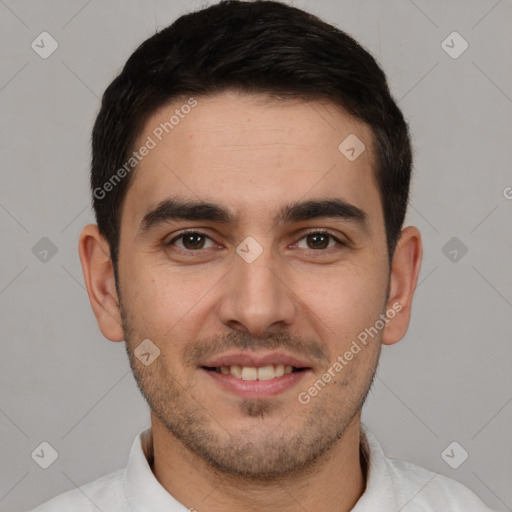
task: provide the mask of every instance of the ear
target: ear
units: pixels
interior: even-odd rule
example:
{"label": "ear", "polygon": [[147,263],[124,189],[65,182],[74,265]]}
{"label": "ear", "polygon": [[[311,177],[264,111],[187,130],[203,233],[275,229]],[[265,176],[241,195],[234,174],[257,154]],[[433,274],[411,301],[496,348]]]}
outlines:
{"label": "ear", "polygon": [[106,338],[112,341],[123,341],[124,335],[121,325],[121,318],[110,252],[109,244],[99,232],[97,225],[91,224],[83,228],[79,241],[79,253],[86,287],[91,305],[102,333]]}
{"label": "ear", "polygon": [[420,270],[423,252],[420,232],[417,228],[410,226],[403,229],[393,257],[390,281],[390,291],[386,310],[395,312],[394,316],[388,315],[390,319],[383,332],[382,343],[386,345],[391,345],[401,340],[407,331],[410,319],[413,299]]}

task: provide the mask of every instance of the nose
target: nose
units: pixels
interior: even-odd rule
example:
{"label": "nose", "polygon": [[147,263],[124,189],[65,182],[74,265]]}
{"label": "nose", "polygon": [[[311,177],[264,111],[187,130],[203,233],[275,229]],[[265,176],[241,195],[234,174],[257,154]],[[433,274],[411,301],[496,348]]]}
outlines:
{"label": "nose", "polygon": [[218,314],[221,321],[230,328],[249,333],[256,338],[265,336],[269,332],[282,329],[292,324],[297,311],[297,306],[291,286],[288,265],[284,262],[280,262],[269,249],[263,251],[256,259],[250,263],[236,253],[234,260],[234,268],[228,273],[223,291],[218,304]]}

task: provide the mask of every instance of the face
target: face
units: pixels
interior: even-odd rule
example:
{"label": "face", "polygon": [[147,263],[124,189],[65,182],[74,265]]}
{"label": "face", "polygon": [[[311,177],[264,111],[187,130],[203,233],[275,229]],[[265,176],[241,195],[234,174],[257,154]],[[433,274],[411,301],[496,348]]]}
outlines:
{"label": "face", "polygon": [[[344,356],[367,329],[374,328],[386,312],[389,274],[382,206],[374,179],[371,132],[368,128],[333,105],[318,102],[265,100],[264,96],[227,93],[194,99],[198,102],[167,133],[160,128],[186,101],[161,108],[148,120],[136,146],[140,147],[151,138],[155,145],[141,161],[123,202],[119,256],[119,283],[123,330],[130,362],[139,386],[152,408],[154,420],[199,457],[220,470],[253,478],[267,478],[304,470],[328,451],[356,420],[375,373],[384,329],[380,328],[348,361]],[[355,160],[339,150],[340,143],[351,134],[364,143],[366,149]],[[151,364],[144,364],[133,353],[145,339],[151,340]]]}

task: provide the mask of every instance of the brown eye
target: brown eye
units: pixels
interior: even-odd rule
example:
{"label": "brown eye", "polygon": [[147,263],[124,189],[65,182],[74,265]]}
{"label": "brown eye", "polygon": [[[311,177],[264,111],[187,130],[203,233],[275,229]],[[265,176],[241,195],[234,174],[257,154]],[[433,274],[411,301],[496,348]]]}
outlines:
{"label": "brown eye", "polygon": [[[336,246],[337,245],[344,245],[337,238],[330,234],[326,232],[319,232],[310,233],[301,238],[297,245],[301,248],[316,250],[328,249]],[[306,243],[306,247],[300,245],[304,239]]]}
{"label": "brown eye", "polygon": [[307,243],[310,248],[315,249],[324,249],[328,247],[329,241],[330,236],[325,234],[320,234],[314,233],[316,234],[311,234],[307,236]]}
{"label": "brown eye", "polygon": [[[165,245],[170,246],[176,245],[180,249],[184,250],[195,251],[213,246],[211,239],[206,235],[200,232],[195,232],[191,231],[189,232],[185,232],[174,238],[168,243]],[[208,240],[211,244],[207,247],[206,247]]]}
{"label": "brown eye", "polygon": [[203,247],[205,242],[204,238],[201,234],[195,233],[191,233],[183,236],[182,238],[184,247],[191,250],[195,249],[199,249]]}

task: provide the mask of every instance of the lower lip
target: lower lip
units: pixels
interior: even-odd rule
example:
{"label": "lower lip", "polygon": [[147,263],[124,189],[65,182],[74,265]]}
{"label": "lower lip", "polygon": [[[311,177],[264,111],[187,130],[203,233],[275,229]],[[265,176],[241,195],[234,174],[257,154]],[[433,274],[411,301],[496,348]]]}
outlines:
{"label": "lower lip", "polygon": [[311,370],[304,370],[283,375],[283,376],[267,380],[243,380],[231,375],[225,375],[221,373],[201,368],[201,371],[207,374],[218,384],[225,390],[231,392],[248,399],[253,399],[264,398],[274,396],[289,389],[298,383]]}

